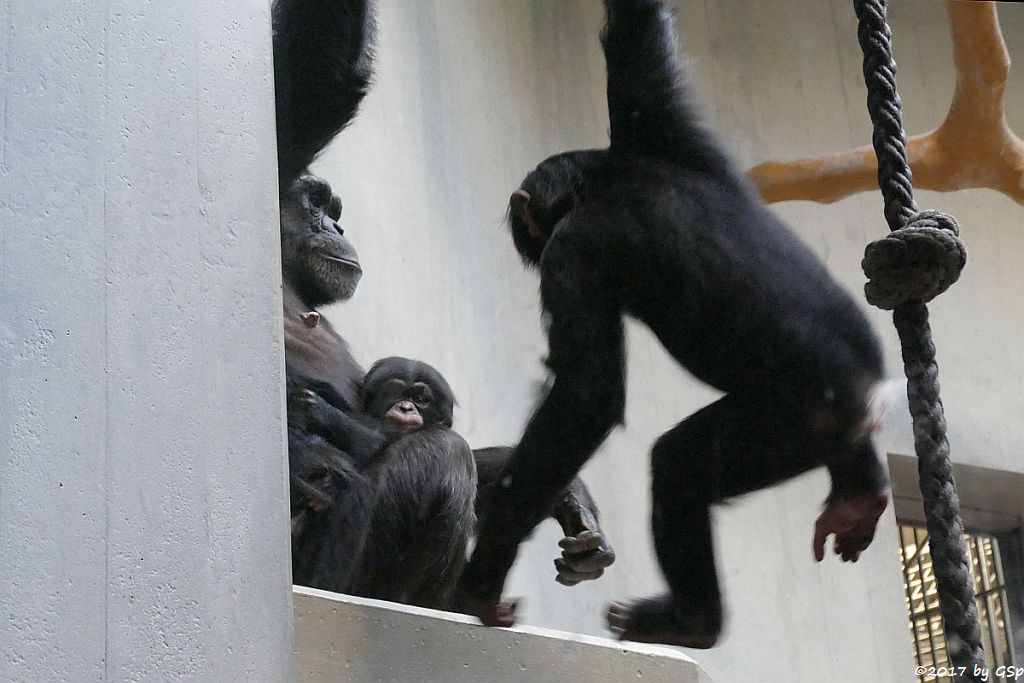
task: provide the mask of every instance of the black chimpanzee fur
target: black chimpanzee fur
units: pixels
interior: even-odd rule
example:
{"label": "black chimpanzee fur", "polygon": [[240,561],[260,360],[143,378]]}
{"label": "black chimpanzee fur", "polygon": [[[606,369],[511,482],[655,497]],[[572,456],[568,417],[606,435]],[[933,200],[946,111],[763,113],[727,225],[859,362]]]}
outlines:
{"label": "black chimpanzee fur", "polygon": [[[289,397],[311,390],[339,409],[357,416],[363,373],[343,338],[314,308],[351,298],[362,275],[358,257],[340,226],[341,202],[324,179],[304,174],[315,156],[351,121],[367,91],[372,71],[373,7],[369,0],[276,0],[273,9],[275,72],[280,189],[285,348]],[[404,513],[433,494],[433,482],[444,480],[476,502],[486,500],[512,450],[507,448],[485,449],[472,453],[477,465],[466,467],[464,444],[450,431],[424,430],[420,439],[400,439],[391,446],[391,435],[371,429],[362,433],[364,440],[339,441],[310,424],[309,417],[290,400],[288,440],[291,483],[293,580],[298,583],[331,590],[350,590],[437,607],[449,607],[449,590],[423,597],[422,585],[450,586],[463,562],[450,560],[450,545],[436,540],[442,531],[457,542],[476,521],[471,505],[433,507],[432,532],[423,536]],[[597,524],[596,507],[578,478],[565,488],[553,512],[568,537],[562,541],[564,552],[556,562],[559,582],[569,584],[596,577],[615,559]],[[386,567],[368,558],[394,557],[396,552],[406,555],[405,564]],[[379,464],[373,460],[386,445],[386,455]],[[377,590],[390,572],[390,588]],[[476,493],[477,469],[481,486]]]}
{"label": "black chimpanzee fur", "polygon": [[714,567],[709,505],[764,487],[824,464],[832,475],[832,491],[814,532],[817,558],[829,533],[836,533],[836,552],[853,561],[870,542],[887,498],[887,478],[870,442],[869,395],[883,371],[879,344],[858,307],[807,248],[762,203],[691,110],[669,10],[658,0],[606,0],[607,22],[602,38],[607,67],[611,148],[564,153],[547,159],[528,175],[510,200],[510,225],[515,245],[527,264],[540,270],[542,307],[549,317],[549,364],[556,379],[530,421],[506,472],[461,583],[485,623],[509,624],[509,609],[497,603],[518,545],[542,518],[542,513],[623,417],[625,360],[623,314],[644,322],[679,364],[726,395],[682,422],[659,439],[653,450],[653,533],[659,561],[670,587],[670,594],[610,608],[609,624],[622,638],[709,648],[718,639],[723,608]]}
{"label": "black chimpanzee fur", "polygon": [[[445,379],[428,364],[401,358],[388,358],[375,363],[362,381],[355,412],[339,409],[312,390],[297,390],[290,398],[290,419],[347,454],[358,469],[371,493],[365,498],[351,495],[352,482],[342,481],[345,495],[336,495],[331,476],[321,477],[318,486],[330,502],[326,515],[328,528],[345,535],[330,537],[333,552],[321,557],[310,578],[333,589],[357,595],[430,607],[452,608],[456,584],[466,557],[467,544],[474,529],[477,476],[472,450],[452,428],[454,397]],[[311,508],[298,514],[315,515]]]}

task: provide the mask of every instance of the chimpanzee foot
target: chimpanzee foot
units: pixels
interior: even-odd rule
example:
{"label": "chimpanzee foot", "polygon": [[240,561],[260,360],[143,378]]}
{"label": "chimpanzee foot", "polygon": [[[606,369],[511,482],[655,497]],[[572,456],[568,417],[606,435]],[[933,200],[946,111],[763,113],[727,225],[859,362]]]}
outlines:
{"label": "chimpanzee foot", "polygon": [[638,600],[628,604],[614,602],[610,604],[607,615],[609,629],[621,640],[672,645],[701,649],[711,648],[717,642],[721,628],[721,615],[689,614],[673,604],[671,597],[666,596]]}
{"label": "chimpanzee foot", "polygon": [[455,604],[456,611],[479,618],[483,626],[510,627],[515,625],[515,614],[518,607],[518,600],[506,601],[496,601],[472,596],[466,591],[461,589],[456,593]]}
{"label": "chimpanzee foot", "polygon": [[509,627],[513,626],[516,620],[515,615],[518,605],[518,601],[511,601],[509,602],[499,602],[495,604],[487,606],[477,612],[482,624],[486,626]]}

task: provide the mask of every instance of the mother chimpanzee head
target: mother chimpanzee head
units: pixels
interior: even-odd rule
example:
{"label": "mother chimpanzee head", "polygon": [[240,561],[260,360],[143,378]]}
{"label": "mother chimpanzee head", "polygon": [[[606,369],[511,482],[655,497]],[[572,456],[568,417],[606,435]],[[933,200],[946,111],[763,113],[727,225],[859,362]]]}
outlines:
{"label": "mother chimpanzee head", "polygon": [[328,182],[318,176],[304,175],[292,183],[282,194],[280,211],[282,264],[284,278],[311,308],[348,299],[353,295],[362,273],[356,251],[337,222],[340,218],[342,207],[341,199],[333,193]]}

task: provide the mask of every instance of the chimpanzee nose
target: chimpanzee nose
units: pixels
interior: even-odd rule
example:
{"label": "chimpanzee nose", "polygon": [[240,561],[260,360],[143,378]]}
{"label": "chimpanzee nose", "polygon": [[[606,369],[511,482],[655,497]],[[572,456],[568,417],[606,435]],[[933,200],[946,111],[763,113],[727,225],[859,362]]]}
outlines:
{"label": "chimpanzee nose", "polygon": [[411,401],[403,400],[395,404],[395,407],[399,409],[403,413],[411,413],[416,411],[415,405]]}
{"label": "chimpanzee nose", "polygon": [[329,217],[324,217],[321,222],[322,229],[328,231],[333,230],[342,236],[345,234],[343,229],[341,227],[336,221]]}

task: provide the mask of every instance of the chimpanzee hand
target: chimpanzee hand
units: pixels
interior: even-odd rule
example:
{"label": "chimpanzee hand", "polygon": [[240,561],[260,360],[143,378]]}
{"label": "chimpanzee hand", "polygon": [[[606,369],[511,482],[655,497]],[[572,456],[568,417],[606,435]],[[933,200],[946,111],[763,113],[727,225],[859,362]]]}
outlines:
{"label": "chimpanzee hand", "polygon": [[583,581],[596,579],[603,575],[604,569],[612,564],[615,559],[614,551],[604,538],[600,530],[586,530],[574,536],[567,536],[559,542],[562,552],[561,557],[553,560],[557,571],[556,582],[568,586],[573,586]]}
{"label": "chimpanzee hand", "polygon": [[825,541],[830,534],[835,534],[834,547],[835,554],[840,555],[843,561],[857,562],[862,551],[868,547],[873,539],[878,519],[887,506],[889,494],[888,488],[851,498],[834,498],[829,500],[825,509],[816,521],[813,544],[814,555],[817,561],[822,561],[825,553]]}
{"label": "chimpanzee hand", "polygon": [[315,391],[303,388],[291,392],[288,397],[287,406],[287,416],[289,426],[308,432],[316,432],[329,423],[329,415],[333,407]]}
{"label": "chimpanzee hand", "polygon": [[309,431],[312,423],[311,407],[319,397],[312,391],[304,388],[295,390],[290,392],[287,398],[287,419],[289,427],[297,428],[303,431]]}

